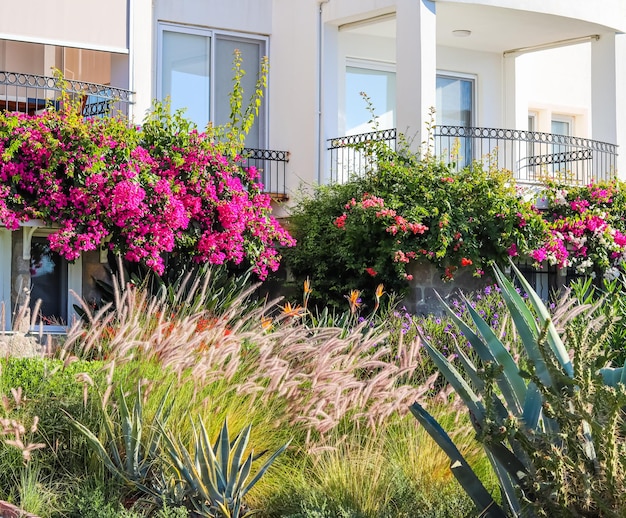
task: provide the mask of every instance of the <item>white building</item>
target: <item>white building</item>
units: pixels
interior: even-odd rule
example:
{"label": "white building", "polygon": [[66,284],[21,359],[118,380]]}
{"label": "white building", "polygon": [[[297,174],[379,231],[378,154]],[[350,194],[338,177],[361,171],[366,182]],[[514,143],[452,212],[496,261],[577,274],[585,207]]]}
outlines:
{"label": "white building", "polygon": [[[83,96],[85,112],[98,114],[115,105],[139,123],[155,98],[171,97],[173,107],[186,107],[188,115],[200,125],[228,120],[233,50],[242,51],[248,92],[253,87],[261,56],[268,55],[270,66],[267,94],[260,117],[246,144],[250,149],[282,151],[286,154],[255,152],[265,170],[267,189],[279,198],[290,197],[301,185],[341,178],[359,157],[345,152],[343,142],[374,129],[359,91],[368,93],[378,118],[377,128],[393,141],[398,130],[416,146],[425,138],[430,109],[435,106],[437,151],[442,154],[459,145],[458,164],[496,150],[499,165],[512,169],[520,182],[535,182],[538,174],[566,169],[578,183],[626,170],[625,154],[615,153],[626,146],[626,4],[621,0],[254,0],[112,0],[105,3],[92,0],[25,0],[0,3],[0,109],[38,110],[42,101],[59,95],[43,76],[51,76],[51,67],[59,68]],[[16,264],[16,255],[25,259],[30,255],[31,237],[43,236],[43,229],[13,233],[0,229],[0,299],[6,301],[5,328],[10,326],[9,300],[15,301],[19,284],[29,280]],[[79,264],[60,266],[59,284],[83,293],[91,273]],[[57,304],[68,307],[62,318],[71,318],[71,299],[61,297]]]}

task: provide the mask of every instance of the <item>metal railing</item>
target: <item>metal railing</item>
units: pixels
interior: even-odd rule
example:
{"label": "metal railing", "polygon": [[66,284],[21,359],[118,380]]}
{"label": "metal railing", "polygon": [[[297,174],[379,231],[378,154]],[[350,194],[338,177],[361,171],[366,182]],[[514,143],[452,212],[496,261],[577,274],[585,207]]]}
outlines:
{"label": "metal railing", "polygon": [[[617,145],[584,138],[530,131],[475,127],[449,126],[435,126],[433,135],[435,155],[456,170],[480,161],[484,166],[510,170],[518,183],[538,184],[543,180],[551,178],[574,184],[582,184],[612,178],[616,173]],[[371,168],[372,155],[366,151],[367,142],[382,141],[392,148],[396,149],[397,135],[396,129],[391,129],[357,135],[335,138],[328,141],[330,167],[329,178],[330,182],[345,181],[352,175],[361,175],[369,164]]]}
{"label": "metal railing", "polygon": [[264,191],[277,199],[287,199],[286,186],[286,165],[289,160],[289,152],[273,150],[250,148],[243,149],[243,165],[247,167],[255,166],[260,172],[260,179],[264,186]]}
{"label": "metal railing", "polygon": [[106,85],[68,79],[6,71],[0,71],[0,110],[7,111],[15,111],[32,115],[46,109],[58,109],[63,101],[64,92],[69,99],[77,103],[84,117],[100,117],[120,114],[128,117],[129,107],[132,102],[132,91]]}
{"label": "metal railing", "polygon": [[373,166],[373,162],[375,158],[372,153],[367,151],[367,145],[376,142],[383,142],[392,149],[396,150],[397,133],[395,128],[366,133],[335,138],[328,140],[328,145],[330,170],[328,178],[329,182],[343,182],[348,180],[351,176],[363,174],[368,166]]}
{"label": "metal railing", "polygon": [[485,167],[493,166],[502,169],[510,170],[518,183],[538,183],[545,179],[556,179],[573,184],[585,184],[593,180],[597,181],[612,178],[616,173],[617,145],[578,137],[531,131],[476,127],[446,126],[436,126],[434,132],[435,154],[457,169],[469,165],[474,161],[482,162]]}

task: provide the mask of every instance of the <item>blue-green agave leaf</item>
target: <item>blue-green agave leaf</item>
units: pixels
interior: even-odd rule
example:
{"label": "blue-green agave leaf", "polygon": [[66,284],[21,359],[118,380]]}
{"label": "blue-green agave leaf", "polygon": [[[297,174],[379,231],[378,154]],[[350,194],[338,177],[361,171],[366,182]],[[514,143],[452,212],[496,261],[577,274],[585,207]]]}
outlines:
{"label": "blue-green agave leaf", "polygon": [[465,372],[473,385],[477,391],[482,392],[484,391],[484,382],[478,375],[476,367],[470,359],[465,353],[459,346],[455,341],[454,345],[458,360],[461,364]]}
{"label": "blue-green agave leaf", "polygon": [[517,331],[523,343],[529,359],[533,364],[535,368],[535,373],[545,387],[552,387],[554,384],[537,343],[539,334],[538,333],[537,325],[529,309],[510,281],[504,277],[500,270],[494,267],[496,278],[501,289],[501,293],[509,310]]}
{"label": "blue-green agave leaf", "polygon": [[528,388],[525,400],[522,418],[523,422],[527,429],[532,430],[538,430],[539,422],[542,412],[543,398],[538,388],[534,382],[530,382]]}
{"label": "blue-green agave leaf", "polygon": [[491,328],[464,297],[464,301],[468,311],[473,321],[495,360],[503,369],[502,375],[497,377],[497,382],[508,405],[511,410],[515,415],[520,416],[522,411],[522,406],[526,392],[526,385],[523,379],[519,374],[519,368],[507,349]]}
{"label": "blue-green agave leaf", "polygon": [[242,496],[246,494],[258,481],[265,473],[273,463],[278,456],[288,447],[292,440],[290,440],[282,446],[274,453],[267,460],[255,475],[249,483],[245,486],[241,492]]}
{"label": "blue-green agave leaf", "polygon": [[441,297],[437,292],[434,292],[443,305],[445,310],[454,322],[459,328],[465,337],[470,343],[482,361],[487,362],[495,362],[496,360],[492,353],[479,336],[460,318],[456,314]]}
{"label": "blue-green agave leaf", "polygon": [[499,442],[484,442],[484,447],[490,452],[500,465],[510,476],[514,483],[521,485],[522,487],[526,485],[526,480],[528,476],[528,467],[510,450],[503,444]]}
{"label": "blue-green agave leaf", "polygon": [[566,373],[570,377],[574,377],[574,370],[568,353],[554,325],[551,320],[551,315],[542,300],[516,266],[511,262],[512,268],[527,294],[539,318],[542,328],[548,321],[547,334],[547,341],[556,357]]}
{"label": "blue-green agave leaf", "polygon": [[509,510],[512,512],[513,516],[521,516],[521,505],[514,485],[508,473],[490,451],[486,449],[486,454],[493,467],[500,484],[501,492],[506,500]]}
{"label": "blue-green agave leaf", "polygon": [[465,403],[469,410],[476,420],[475,427],[478,423],[482,427],[484,420],[485,409],[482,403],[469,385],[454,366],[436,349],[431,346],[428,341],[422,338],[425,347],[429,355],[441,373],[448,382],[455,390]]}
{"label": "blue-green agave leaf", "polygon": [[507,517],[502,509],[493,499],[482,483],[443,428],[439,424],[419,403],[415,402],[409,408],[411,412],[438,445],[449,456],[451,463],[451,470],[454,475],[481,513],[480,516],[492,518],[503,518]]}
{"label": "blue-green agave leaf", "polygon": [[618,383],[626,384],[626,360],[622,367],[614,368],[616,367],[605,367],[600,369],[599,372],[602,378],[605,385],[613,387],[616,387]]}

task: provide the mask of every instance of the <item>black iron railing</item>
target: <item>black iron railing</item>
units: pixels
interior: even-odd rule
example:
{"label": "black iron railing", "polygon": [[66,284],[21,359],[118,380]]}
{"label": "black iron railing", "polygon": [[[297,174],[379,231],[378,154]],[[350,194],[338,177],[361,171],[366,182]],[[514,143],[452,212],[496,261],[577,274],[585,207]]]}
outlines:
{"label": "black iron railing", "polygon": [[[538,183],[547,178],[554,178],[574,184],[583,184],[613,177],[616,173],[617,145],[584,138],[538,132],[492,128],[451,126],[435,126],[434,131],[434,154],[456,169],[471,165],[477,161],[489,166],[510,170],[519,183]],[[372,154],[366,151],[367,143],[375,140],[384,142],[392,148],[396,147],[397,130],[393,129],[328,140],[330,168],[329,181],[344,181],[352,175],[363,174],[372,159]]]}
{"label": "black iron railing", "polygon": [[264,186],[264,192],[269,194],[278,199],[287,199],[286,186],[286,165],[289,160],[289,152],[273,150],[250,148],[243,149],[243,165],[248,167],[253,166],[260,170],[260,179]]}
{"label": "black iron railing", "polygon": [[32,115],[46,109],[58,109],[63,101],[64,92],[67,98],[77,103],[85,117],[95,117],[121,114],[127,116],[133,95],[131,91],[107,85],[67,79],[6,71],[0,71],[0,110],[7,111],[15,111]]}
{"label": "black iron railing", "polygon": [[616,173],[617,145],[578,137],[531,131],[475,127],[445,126],[436,126],[434,131],[435,151],[443,160],[457,168],[465,167],[475,161],[480,161],[485,165],[510,170],[519,183],[536,183],[547,178],[559,179],[574,184],[583,184],[613,177]]}
{"label": "black iron railing", "polygon": [[330,168],[328,180],[331,182],[343,182],[349,179],[353,175],[359,175],[366,171],[367,167],[373,167],[375,163],[375,157],[367,145],[376,142],[382,142],[392,149],[396,149],[397,133],[395,128],[366,133],[335,138],[328,141],[329,160]]}

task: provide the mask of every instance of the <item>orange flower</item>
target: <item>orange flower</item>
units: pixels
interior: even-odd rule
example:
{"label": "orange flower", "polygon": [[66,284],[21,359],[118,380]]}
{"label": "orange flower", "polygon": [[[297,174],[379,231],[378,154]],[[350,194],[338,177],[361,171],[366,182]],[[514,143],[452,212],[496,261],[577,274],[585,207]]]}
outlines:
{"label": "orange flower", "polygon": [[310,281],[308,277],[307,277],[303,285],[303,290],[305,295],[312,293],[312,291]]}
{"label": "orange flower", "polygon": [[461,260],[461,266],[463,267],[467,266],[472,265],[472,260],[464,257]]}
{"label": "orange flower", "polygon": [[300,305],[296,305],[292,307],[291,303],[287,302],[282,308],[282,312],[284,316],[296,318],[301,317],[304,310]]}
{"label": "orange flower", "polygon": [[272,326],[273,322],[272,318],[270,317],[265,316],[261,318],[261,324],[263,329],[266,330],[270,330]]}
{"label": "orange flower", "polygon": [[351,313],[355,313],[357,309],[361,306],[362,302],[360,296],[361,293],[360,290],[352,290],[349,295],[344,296],[348,301],[350,305],[350,309]]}

